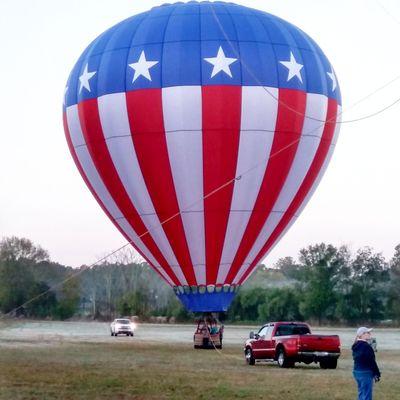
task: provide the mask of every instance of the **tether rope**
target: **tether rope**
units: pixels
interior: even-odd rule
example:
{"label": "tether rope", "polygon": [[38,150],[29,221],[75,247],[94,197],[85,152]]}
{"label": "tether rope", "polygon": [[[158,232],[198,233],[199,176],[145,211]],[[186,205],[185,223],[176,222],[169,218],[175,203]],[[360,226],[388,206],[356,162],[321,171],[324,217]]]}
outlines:
{"label": "tether rope", "polygon": [[375,0],[375,1],[387,15],[393,19],[396,23],[400,25],[400,20],[387,9],[379,0]]}

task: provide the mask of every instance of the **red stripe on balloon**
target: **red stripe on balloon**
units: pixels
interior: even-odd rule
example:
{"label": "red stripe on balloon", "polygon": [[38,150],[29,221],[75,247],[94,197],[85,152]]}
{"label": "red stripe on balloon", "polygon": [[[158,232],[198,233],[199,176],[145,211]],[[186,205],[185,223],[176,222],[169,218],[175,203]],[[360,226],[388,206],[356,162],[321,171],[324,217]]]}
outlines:
{"label": "red stripe on balloon", "polygon": [[245,260],[261,231],[281,191],[286,179],[295,156],[303,126],[306,103],[306,93],[300,91],[288,89],[279,89],[279,104],[275,132],[271,150],[271,157],[268,162],[261,186],[251,215],[244,234],[230,269],[226,278],[226,283],[232,283],[237,273]]}
{"label": "red stripe on balloon", "polygon": [[299,189],[279,223],[265,244],[240,280],[239,284],[243,283],[263,256],[271,249],[286,227],[302,204],[317,178],[319,173],[328,154],[333,137],[336,125],[338,103],[333,99],[329,99],[325,127],[320,142],[312,163]]}
{"label": "red stripe on balloon", "polygon": [[204,86],[202,90],[202,115],[203,137],[203,168],[205,235],[206,259],[206,284],[215,284],[222,253],[230,210],[234,185],[231,181],[235,178],[240,134],[241,99],[241,87],[235,86]]}
{"label": "red stripe on balloon", "polygon": [[136,247],[129,237],[121,228],[109,212],[94,189],[85,173],[77,155],[74,147],[72,142],[67,121],[66,113],[64,111],[63,118],[64,130],[67,142],[71,155],[78,170],[82,178],[86,184],[92,194],[104,212],[123,236],[135,249],[153,268],[160,276],[164,280],[168,283],[163,276],[159,271],[146,257],[139,248]]}
{"label": "red stripe on balloon", "polygon": [[90,99],[78,104],[78,110],[80,123],[87,147],[93,162],[104,184],[123,215],[136,233],[140,236],[142,241],[175,284],[179,286],[179,281],[156,245],[150,233],[146,233],[147,230],[137,211],[133,205],[120,179],[108,150],[102,129],[99,115],[97,99]]}
{"label": "red stripe on balloon", "polygon": [[64,130],[67,142],[71,155],[80,174],[90,191],[102,209],[128,241],[130,240],[114,220],[111,214],[110,214],[91,184],[84,171],[76,153],[74,146],[72,142],[67,120],[66,114],[64,111],[63,118]]}
{"label": "red stripe on balloon", "polygon": [[162,226],[181,269],[189,285],[196,285],[196,280],[182,221],[174,185],[170,164],[163,120],[162,101],[162,93],[160,89],[144,89],[126,93],[128,114],[134,146],[146,186],[159,220],[164,223]]}

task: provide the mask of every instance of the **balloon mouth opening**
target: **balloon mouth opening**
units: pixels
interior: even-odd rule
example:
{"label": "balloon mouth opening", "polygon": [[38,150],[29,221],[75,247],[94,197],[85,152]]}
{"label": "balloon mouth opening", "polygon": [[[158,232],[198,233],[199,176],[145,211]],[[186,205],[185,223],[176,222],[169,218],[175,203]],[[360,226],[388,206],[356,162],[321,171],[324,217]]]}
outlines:
{"label": "balloon mouth opening", "polygon": [[189,286],[174,286],[173,288],[176,295],[187,294],[195,294],[218,293],[236,293],[239,291],[240,285],[230,284],[222,284],[220,285],[201,285],[195,286],[197,285]]}
{"label": "balloon mouth opening", "polygon": [[227,311],[232,301],[239,289],[240,285],[231,285],[228,284],[224,285],[210,285],[188,286],[175,286],[174,289],[176,295],[185,307],[192,312],[216,312]]}

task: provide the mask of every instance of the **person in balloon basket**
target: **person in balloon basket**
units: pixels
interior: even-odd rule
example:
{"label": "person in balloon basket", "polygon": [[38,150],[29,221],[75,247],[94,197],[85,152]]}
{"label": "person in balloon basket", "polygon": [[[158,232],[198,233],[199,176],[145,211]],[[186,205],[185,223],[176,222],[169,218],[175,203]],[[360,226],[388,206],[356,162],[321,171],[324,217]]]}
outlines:
{"label": "person in balloon basket", "polygon": [[378,382],[380,380],[381,374],[375,359],[375,352],[370,344],[372,328],[360,327],[357,331],[356,339],[352,347],[352,352],[354,363],[353,375],[357,383],[358,389],[358,400],[372,400],[373,386],[374,382]]}

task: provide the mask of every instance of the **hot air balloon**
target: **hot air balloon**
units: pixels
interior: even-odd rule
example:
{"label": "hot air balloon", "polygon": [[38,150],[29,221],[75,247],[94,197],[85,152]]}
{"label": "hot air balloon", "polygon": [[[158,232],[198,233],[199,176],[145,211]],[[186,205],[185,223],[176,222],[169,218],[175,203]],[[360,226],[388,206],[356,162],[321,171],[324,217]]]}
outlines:
{"label": "hot air balloon", "polygon": [[338,83],[332,66],[316,43],[301,30],[286,21],[262,11],[224,2],[190,2],[162,5],[122,21],[97,37],[80,56],[68,79],[64,102],[64,127],[71,154],[86,184],[104,211],[122,234],[172,288],[188,310],[205,312],[226,311],[239,288],[297,218],[317,186],[329,162],[337,140],[341,102]]}

